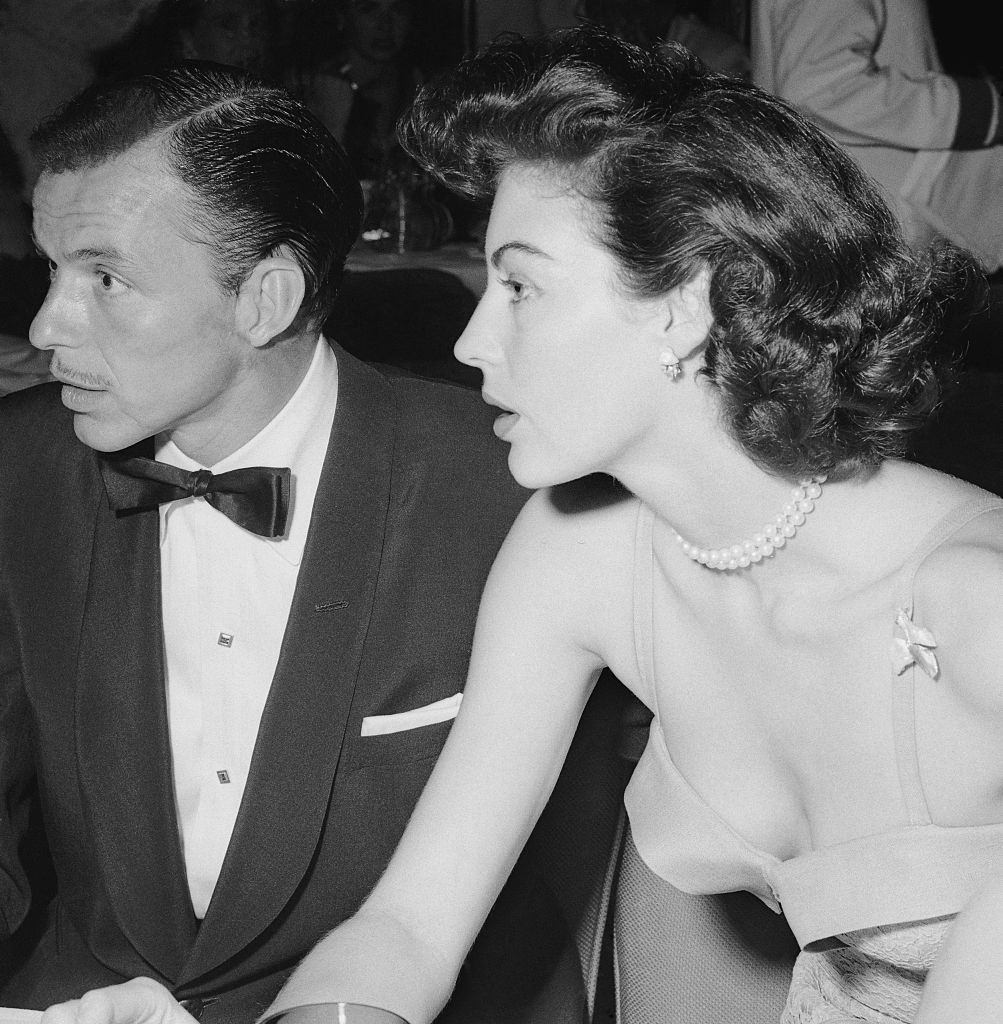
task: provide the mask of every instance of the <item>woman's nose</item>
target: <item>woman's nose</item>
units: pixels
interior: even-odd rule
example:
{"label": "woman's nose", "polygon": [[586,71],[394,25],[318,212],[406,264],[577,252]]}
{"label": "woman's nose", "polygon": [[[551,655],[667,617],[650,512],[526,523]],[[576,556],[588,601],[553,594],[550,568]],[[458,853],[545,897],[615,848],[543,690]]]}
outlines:
{"label": "woman's nose", "polygon": [[454,354],[457,360],[467,365],[478,366],[490,360],[491,345],[486,330],[486,321],[485,300],[483,297],[475,309],[461,335],[454,346]]}

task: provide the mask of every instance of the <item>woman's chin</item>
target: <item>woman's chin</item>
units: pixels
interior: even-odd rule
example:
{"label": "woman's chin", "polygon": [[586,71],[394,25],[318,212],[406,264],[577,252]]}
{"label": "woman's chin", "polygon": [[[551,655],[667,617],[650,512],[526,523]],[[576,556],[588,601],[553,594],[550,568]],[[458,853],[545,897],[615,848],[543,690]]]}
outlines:
{"label": "woman's chin", "polygon": [[514,445],[508,454],[508,464],[511,475],[520,486],[532,490],[547,488],[567,483],[586,474],[581,472],[561,471],[553,465],[545,465],[521,455]]}

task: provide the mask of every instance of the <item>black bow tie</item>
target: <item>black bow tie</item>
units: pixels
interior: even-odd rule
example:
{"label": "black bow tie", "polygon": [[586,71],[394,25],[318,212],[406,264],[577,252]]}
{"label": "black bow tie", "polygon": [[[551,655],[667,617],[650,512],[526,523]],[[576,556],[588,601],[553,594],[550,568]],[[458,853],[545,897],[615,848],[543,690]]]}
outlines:
{"label": "black bow tie", "polygon": [[208,503],[241,527],[261,536],[276,537],[284,534],[287,518],[291,473],[289,468],[250,467],[215,475],[208,470],[188,471],[146,458],[134,457],[119,460],[101,459],[100,464],[112,508],[121,516],[152,510],[163,503],[188,497],[204,497]]}

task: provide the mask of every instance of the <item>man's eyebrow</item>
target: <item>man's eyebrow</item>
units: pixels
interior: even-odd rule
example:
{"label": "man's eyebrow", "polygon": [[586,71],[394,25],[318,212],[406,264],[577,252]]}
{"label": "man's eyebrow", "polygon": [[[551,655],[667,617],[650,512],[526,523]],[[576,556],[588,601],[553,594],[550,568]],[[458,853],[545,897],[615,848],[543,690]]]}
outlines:
{"label": "man's eyebrow", "polygon": [[549,254],[530,244],[517,241],[513,241],[504,244],[496,249],[491,255],[490,260],[493,267],[498,268],[501,260],[505,253],[509,251],[514,251],[551,260],[552,258]]}
{"label": "man's eyebrow", "polygon": [[[125,263],[130,262],[125,254],[112,246],[106,247],[83,247],[70,253],[68,257],[70,261],[107,260],[112,262]],[[48,255],[40,243],[33,230],[31,239],[36,252],[42,258],[49,259]]]}
{"label": "man's eyebrow", "polygon": [[70,253],[69,258],[74,261],[105,260],[118,263],[129,262],[124,253],[113,247],[109,246],[96,248],[92,247],[83,247]]}

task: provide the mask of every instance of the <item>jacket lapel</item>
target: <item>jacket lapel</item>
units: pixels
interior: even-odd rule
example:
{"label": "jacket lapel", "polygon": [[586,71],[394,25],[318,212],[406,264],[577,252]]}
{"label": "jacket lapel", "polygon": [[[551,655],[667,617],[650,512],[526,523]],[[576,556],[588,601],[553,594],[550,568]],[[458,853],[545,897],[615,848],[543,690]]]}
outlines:
{"label": "jacket lapel", "polygon": [[260,727],[245,793],[216,889],[181,981],[186,984],[225,961],[257,937],[280,913],[307,872],[323,829],[374,600],[390,498],[396,410],[392,388],[378,373],[338,350],[339,375],[337,410],[282,648]]}
{"label": "jacket lapel", "polygon": [[163,669],[160,599],[159,520],[155,512],[117,520],[103,494],[97,513],[77,673],[76,736],[83,801],[113,909],[123,931],[141,955],[167,978],[175,977],[194,939],[195,925],[180,846],[174,800]]}

